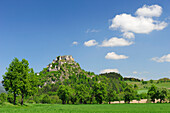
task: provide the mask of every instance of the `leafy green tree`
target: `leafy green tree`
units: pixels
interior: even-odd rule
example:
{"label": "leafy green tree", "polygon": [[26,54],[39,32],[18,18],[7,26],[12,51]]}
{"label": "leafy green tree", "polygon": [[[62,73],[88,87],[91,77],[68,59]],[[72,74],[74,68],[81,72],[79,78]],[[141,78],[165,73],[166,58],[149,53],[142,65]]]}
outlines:
{"label": "leafy green tree", "polygon": [[15,102],[14,101],[14,97],[12,93],[8,92],[7,101],[11,103]]}
{"label": "leafy green tree", "polygon": [[134,88],[137,89],[138,88],[137,84],[134,84]]}
{"label": "leafy green tree", "polygon": [[138,101],[138,104],[141,99],[140,95],[137,94],[136,96],[136,100]]}
{"label": "leafy green tree", "polygon": [[163,103],[161,102],[166,100],[165,99],[167,96],[167,90],[168,89],[164,88],[160,91],[160,96],[159,94],[160,99],[160,103]]}
{"label": "leafy green tree", "polygon": [[9,66],[9,68],[7,68],[7,72],[6,72],[4,76],[3,74],[3,79],[2,83],[6,91],[11,92],[9,93],[13,93],[13,95],[14,99],[13,104],[16,104],[16,97],[20,92],[19,86],[20,84],[20,78],[21,72],[20,74],[21,70],[21,64],[17,58],[15,58],[11,63]]}
{"label": "leafy green tree", "polygon": [[70,91],[70,100],[72,103],[73,105],[77,100],[76,91],[73,89]]}
{"label": "leafy green tree", "polygon": [[62,104],[66,104],[66,102],[69,98],[69,96],[70,92],[68,87],[64,85],[60,85],[58,90],[57,93],[59,97],[62,101]]}
{"label": "leafy green tree", "polygon": [[112,90],[114,89],[109,87],[109,89],[107,91],[107,97],[106,98],[110,105],[111,101],[113,101],[117,98],[116,91]]}
{"label": "leafy green tree", "polygon": [[167,98],[170,104],[170,95],[168,94]]}
{"label": "leafy green tree", "polygon": [[157,87],[154,85],[152,85],[149,89],[147,94],[150,96],[152,102],[155,103],[155,99],[158,98],[159,94],[158,96]]}
{"label": "leafy green tree", "polygon": [[36,82],[37,84],[35,77],[35,75],[32,68],[31,70],[28,65],[29,65],[28,61],[24,59],[21,60],[23,61],[19,61],[16,57],[9,66],[9,68],[7,68],[7,71],[3,77],[4,81],[3,79],[3,84],[6,90],[7,91],[8,91],[14,94],[14,104],[16,104],[16,95],[17,95],[21,94],[22,98],[21,103],[22,106],[23,104],[24,97],[30,94],[32,94],[36,91],[35,90],[37,87]]}
{"label": "leafy green tree", "polygon": [[125,103],[130,103],[130,101],[134,99],[135,95],[135,91],[134,90],[131,86],[127,86],[124,91],[124,97]]}
{"label": "leafy green tree", "polygon": [[107,93],[106,86],[105,84],[100,82],[101,83],[95,83],[93,87],[93,93],[95,96],[97,103],[102,104],[102,103],[105,98]]}
{"label": "leafy green tree", "polygon": [[86,85],[80,84],[81,85],[77,85],[76,88],[76,96],[79,100],[80,104],[84,103],[85,105],[87,102],[87,101],[89,94],[88,87]]}
{"label": "leafy green tree", "polygon": [[153,83],[153,80],[151,78],[150,83]]}
{"label": "leafy green tree", "polygon": [[37,78],[32,68],[31,70],[28,65],[29,65],[28,61],[24,59],[22,59],[21,64],[21,70],[20,81],[19,88],[21,92],[22,99],[21,101],[21,105],[23,105],[24,97],[28,95],[32,95],[37,92]]}

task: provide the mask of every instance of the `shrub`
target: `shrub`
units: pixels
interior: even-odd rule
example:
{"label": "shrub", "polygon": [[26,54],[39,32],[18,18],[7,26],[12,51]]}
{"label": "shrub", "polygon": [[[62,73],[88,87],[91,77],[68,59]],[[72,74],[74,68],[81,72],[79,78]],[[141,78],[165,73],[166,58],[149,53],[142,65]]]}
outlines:
{"label": "shrub", "polygon": [[40,103],[40,97],[36,96],[34,96],[33,99],[35,103]]}
{"label": "shrub", "polygon": [[13,103],[14,100],[13,95],[12,93],[9,93],[7,97],[8,102]]}
{"label": "shrub", "polygon": [[52,96],[51,97],[51,104],[57,104],[58,100],[59,102],[59,97],[56,95]]}
{"label": "shrub", "polygon": [[44,103],[50,104],[51,102],[51,97],[50,99],[49,95],[45,95],[42,100],[41,102]]}
{"label": "shrub", "polygon": [[27,103],[31,103],[31,104],[35,103],[34,100],[28,100]]}
{"label": "shrub", "polygon": [[1,93],[0,96],[0,103],[3,103],[7,101],[7,94],[5,93]]}

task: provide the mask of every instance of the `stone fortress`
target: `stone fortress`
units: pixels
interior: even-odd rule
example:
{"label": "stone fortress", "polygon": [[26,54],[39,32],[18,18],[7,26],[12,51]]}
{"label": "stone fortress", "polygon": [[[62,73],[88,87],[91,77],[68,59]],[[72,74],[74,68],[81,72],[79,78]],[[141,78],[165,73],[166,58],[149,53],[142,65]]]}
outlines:
{"label": "stone fortress", "polygon": [[[64,64],[65,63],[69,63],[70,64],[74,62],[74,58],[70,55],[66,55],[64,56],[60,56],[56,57],[56,59],[52,61],[52,63],[48,65],[47,66],[49,72],[52,71],[56,71],[60,70],[60,66]],[[58,66],[54,65],[56,66],[54,68],[52,64],[55,64],[53,63],[58,63]],[[52,69],[52,67],[53,67],[53,68]]]}

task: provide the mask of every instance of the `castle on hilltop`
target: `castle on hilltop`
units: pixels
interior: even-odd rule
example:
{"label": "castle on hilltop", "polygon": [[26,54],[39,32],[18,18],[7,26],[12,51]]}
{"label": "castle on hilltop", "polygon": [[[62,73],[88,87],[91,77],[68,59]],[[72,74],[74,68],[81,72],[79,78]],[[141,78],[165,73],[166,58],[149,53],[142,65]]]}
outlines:
{"label": "castle on hilltop", "polygon": [[55,62],[62,60],[70,61],[74,61],[73,57],[71,56],[73,55],[67,55],[63,56],[60,56],[56,57],[56,60],[53,60],[53,63],[57,63]]}
{"label": "castle on hilltop", "polygon": [[[52,61],[52,63],[48,65],[47,66],[49,72],[52,71],[56,71],[60,70],[60,66],[67,62],[70,63],[71,63],[75,60],[74,59],[71,55],[66,55],[64,56],[60,56],[56,57],[56,59]],[[56,65],[53,67],[54,66],[52,65],[56,63],[58,63],[58,66]]]}

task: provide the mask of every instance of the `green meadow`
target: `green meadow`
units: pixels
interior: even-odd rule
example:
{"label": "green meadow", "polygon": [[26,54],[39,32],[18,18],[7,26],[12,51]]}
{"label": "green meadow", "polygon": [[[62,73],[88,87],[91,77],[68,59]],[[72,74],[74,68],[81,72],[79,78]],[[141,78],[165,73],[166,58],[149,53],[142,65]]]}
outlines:
{"label": "green meadow", "polygon": [[164,103],[166,104],[115,104],[107,105],[109,104],[104,104],[98,105],[100,104],[88,105],[68,105],[50,104],[30,104],[23,106],[6,105],[0,106],[0,113],[170,113],[170,104],[168,103]]}
{"label": "green meadow", "polygon": [[129,84],[127,85],[132,85],[133,87],[135,83],[136,84],[138,88],[137,89],[138,94],[145,93],[147,93],[149,88],[152,86],[150,85],[154,85],[159,88],[161,88],[159,89],[166,88],[168,90],[170,90],[170,82],[158,83],[157,84],[157,80],[154,80],[153,83],[150,83],[149,80],[147,84],[142,84],[142,82],[128,81],[125,82]]}

